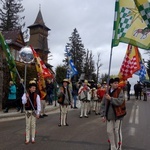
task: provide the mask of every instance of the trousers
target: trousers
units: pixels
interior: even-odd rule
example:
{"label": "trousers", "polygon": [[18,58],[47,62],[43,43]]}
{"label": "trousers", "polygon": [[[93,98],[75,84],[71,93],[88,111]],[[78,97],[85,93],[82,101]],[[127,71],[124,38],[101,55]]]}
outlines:
{"label": "trousers", "polygon": [[111,146],[111,150],[121,150],[122,148],[122,129],[121,131],[122,124],[122,120],[109,120],[111,121],[107,121],[107,132],[108,136]]}
{"label": "trousers", "polygon": [[30,141],[30,133],[32,137],[32,140],[35,139],[36,125],[36,113],[34,111],[30,110],[29,111],[25,111],[26,125],[26,141]]}

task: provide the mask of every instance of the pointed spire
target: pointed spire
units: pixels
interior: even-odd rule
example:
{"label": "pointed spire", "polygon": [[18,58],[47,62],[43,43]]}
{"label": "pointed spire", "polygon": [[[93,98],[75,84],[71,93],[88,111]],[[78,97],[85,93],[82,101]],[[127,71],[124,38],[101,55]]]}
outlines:
{"label": "pointed spire", "polygon": [[34,23],[35,24],[39,24],[44,25],[46,23],[44,23],[41,11],[41,4],[39,10],[39,11],[36,19]]}

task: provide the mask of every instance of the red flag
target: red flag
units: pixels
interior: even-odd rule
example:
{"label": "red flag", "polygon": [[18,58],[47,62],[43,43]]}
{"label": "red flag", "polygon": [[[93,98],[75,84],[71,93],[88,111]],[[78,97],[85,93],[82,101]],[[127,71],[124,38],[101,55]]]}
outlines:
{"label": "red flag", "polygon": [[36,52],[32,47],[33,46],[30,46],[33,52],[33,53],[35,60],[35,64],[38,75],[38,86],[40,93],[40,95],[41,99],[45,99],[46,93],[45,87],[46,88],[45,82],[45,78],[53,78],[53,76],[46,66],[45,65],[44,63]]}
{"label": "red flag", "polygon": [[131,77],[132,77],[133,74],[140,69],[140,58],[138,48],[134,46],[128,45],[127,51],[123,61],[122,65],[120,69],[120,71],[118,75],[121,80],[126,80]]}
{"label": "red flag", "polygon": [[[47,77],[52,78],[53,78],[53,76],[49,69],[46,67],[44,63],[34,49],[30,46],[33,52],[34,57],[36,60],[37,64],[39,68],[38,70],[40,70],[40,73],[42,73],[42,76],[45,78],[49,78]],[[39,72],[39,71],[38,71],[38,72]]]}

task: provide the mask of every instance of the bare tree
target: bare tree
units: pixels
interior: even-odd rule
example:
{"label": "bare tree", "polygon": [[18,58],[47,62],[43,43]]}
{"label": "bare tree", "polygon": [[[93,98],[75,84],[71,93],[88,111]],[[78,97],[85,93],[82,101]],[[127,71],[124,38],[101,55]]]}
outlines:
{"label": "bare tree", "polygon": [[96,80],[98,81],[96,81],[98,84],[99,78],[100,67],[102,66],[100,55],[100,53],[97,54],[98,58],[96,64],[96,68],[97,72],[96,75],[97,79]]}

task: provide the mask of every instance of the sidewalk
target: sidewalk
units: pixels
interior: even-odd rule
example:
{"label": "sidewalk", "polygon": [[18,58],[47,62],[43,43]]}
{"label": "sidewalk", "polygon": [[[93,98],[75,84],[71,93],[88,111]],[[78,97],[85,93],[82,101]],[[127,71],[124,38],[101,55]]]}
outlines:
{"label": "sidewalk", "polygon": [[[21,111],[17,112],[17,110],[13,108],[11,108],[8,113],[4,113],[2,109],[0,112],[0,121],[8,120],[13,119],[11,120],[19,118],[18,119],[24,118],[25,114],[24,116],[24,113],[19,112]],[[57,103],[57,106],[53,105],[47,105],[45,111],[46,109],[46,114],[49,114],[51,112],[59,109],[59,105]]]}

